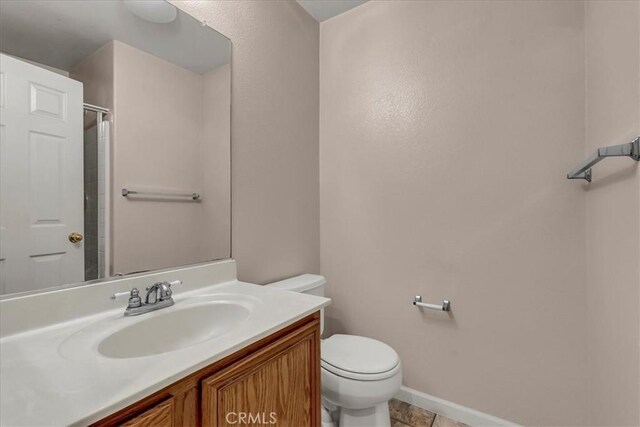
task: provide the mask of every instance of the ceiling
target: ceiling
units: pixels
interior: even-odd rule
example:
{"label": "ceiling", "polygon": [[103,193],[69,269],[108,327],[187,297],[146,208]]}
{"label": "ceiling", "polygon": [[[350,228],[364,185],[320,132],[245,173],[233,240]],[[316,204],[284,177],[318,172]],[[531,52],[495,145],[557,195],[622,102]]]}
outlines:
{"label": "ceiling", "polygon": [[196,73],[201,74],[228,63],[230,58],[230,43],[228,39],[184,12],[178,10],[177,18],[172,22],[164,24],[153,23],[135,16],[127,9],[122,1],[104,0],[83,1],[71,0],[49,1],[19,0],[0,0],[0,51],[63,70],[68,71],[76,64],[111,40],[117,40]]}
{"label": "ceiling", "polygon": [[319,22],[324,21],[345,12],[366,2],[368,0],[297,0],[300,5],[313,17]]}

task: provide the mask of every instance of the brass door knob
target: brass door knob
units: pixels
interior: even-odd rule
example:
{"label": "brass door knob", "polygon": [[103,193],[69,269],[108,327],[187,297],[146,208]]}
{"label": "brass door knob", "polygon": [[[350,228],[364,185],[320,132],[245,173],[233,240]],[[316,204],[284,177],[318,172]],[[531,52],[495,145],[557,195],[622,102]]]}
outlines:
{"label": "brass door knob", "polygon": [[75,232],[71,232],[73,233],[69,234],[68,239],[71,243],[77,243],[82,241],[83,239],[83,235],[79,233]]}

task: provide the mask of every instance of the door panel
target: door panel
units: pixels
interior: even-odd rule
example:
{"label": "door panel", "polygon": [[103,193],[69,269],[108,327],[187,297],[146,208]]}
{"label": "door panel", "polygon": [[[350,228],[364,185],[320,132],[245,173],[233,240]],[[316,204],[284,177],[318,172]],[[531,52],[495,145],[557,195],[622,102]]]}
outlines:
{"label": "door panel", "polygon": [[41,116],[47,118],[60,119],[58,120],[66,121],[67,93],[52,88],[32,83],[30,85],[30,112],[35,115]]}
{"label": "door panel", "polygon": [[84,233],[83,218],[83,88],[79,82],[6,55],[0,54],[0,128],[0,229],[2,241],[0,245],[0,283],[2,293],[20,292],[84,280],[84,251],[82,242],[73,244],[67,239],[71,232]]}
{"label": "door panel", "polygon": [[65,139],[54,135],[49,135],[29,132],[30,144],[30,160],[31,200],[31,219],[34,226],[49,224],[60,224],[64,209],[61,191],[63,154]]}

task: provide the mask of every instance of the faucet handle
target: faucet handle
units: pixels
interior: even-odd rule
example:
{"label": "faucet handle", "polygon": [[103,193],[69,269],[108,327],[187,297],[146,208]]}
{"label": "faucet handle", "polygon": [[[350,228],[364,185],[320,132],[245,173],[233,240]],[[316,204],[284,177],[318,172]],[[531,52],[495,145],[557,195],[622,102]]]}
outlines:
{"label": "faucet handle", "polygon": [[122,297],[128,296],[129,298],[128,304],[128,308],[140,307],[142,304],[138,289],[134,288],[130,291],[114,293],[110,298],[113,300],[116,300]]}
{"label": "faucet handle", "polygon": [[172,292],[173,294],[171,287],[173,285],[181,285],[183,281],[177,280],[175,280],[170,282],[168,281],[163,282],[164,285],[166,285],[166,288],[160,288],[160,300],[170,299],[172,296]]}
{"label": "faucet handle", "polygon": [[126,296],[128,297],[131,295],[131,291],[126,291],[122,292],[118,292],[111,295],[110,298],[112,300],[116,300]]}
{"label": "faucet handle", "polygon": [[183,281],[179,280],[175,280],[173,281],[168,281],[164,282],[167,286],[167,288],[165,294],[166,297],[171,297],[172,293],[171,285],[181,285]]}

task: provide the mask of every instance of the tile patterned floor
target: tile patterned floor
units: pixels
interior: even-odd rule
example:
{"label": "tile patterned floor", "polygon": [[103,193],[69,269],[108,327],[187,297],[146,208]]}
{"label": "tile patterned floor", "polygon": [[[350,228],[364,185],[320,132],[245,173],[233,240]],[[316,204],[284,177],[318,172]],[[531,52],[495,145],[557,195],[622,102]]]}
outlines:
{"label": "tile patterned floor", "polygon": [[391,421],[391,427],[468,427],[466,424],[462,423],[409,404],[393,398],[389,403],[389,409]]}

